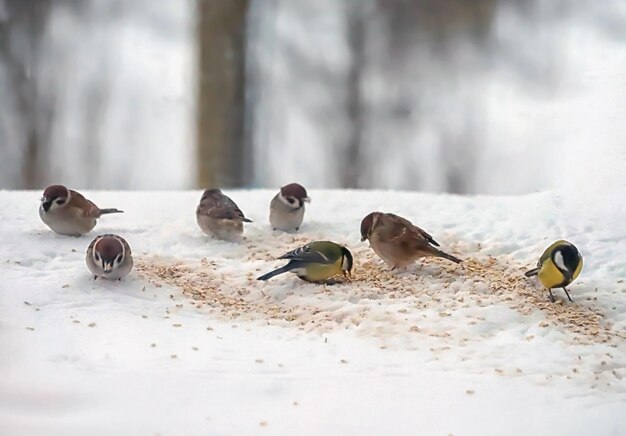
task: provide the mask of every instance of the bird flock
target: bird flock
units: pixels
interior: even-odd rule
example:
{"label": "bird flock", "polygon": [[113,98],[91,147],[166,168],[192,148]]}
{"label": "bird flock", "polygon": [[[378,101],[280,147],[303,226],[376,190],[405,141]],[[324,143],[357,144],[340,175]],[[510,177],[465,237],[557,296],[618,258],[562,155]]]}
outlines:
{"label": "bird flock", "polygon": [[[460,265],[462,260],[441,250],[439,243],[428,233],[405,218],[394,214],[374,211],[363,218],[360,225],[361,241],[368,241],[372,249],[392,271],[407,266],[424,257],[439,257]],[[289,262],[281,267],[260,276],[258,280],[268,280],[280,274],[291,272],[301,279],[311,283],[334,283],[339,275],[350,276],[354,262],[353,256],[348,248],[331,241],[313,241],[278,257]],[[55,233],[70,236],[80,236],[91,231],[102,215],[124,212],[114,208],[102,209],[76,191],[61,185],[51,185],[44,190],[39,207],[40,218]],[[243,238],[244,224],[251,222],[232,199],[222,193],[220,189],[212,188],[204,191],[196,210],[197,223],[202,232],[213,238],[239,243]],[[574,245],[564,240],[559,240],[550,245],[539,258],[537,266],[524,274],[528,277],[537,276],[539,281],[549,292],[550,302],[556,301],[551,289],[562,288],[571,302],[572,300],[566,287],[576,279],[582,270],[583,257]],[[88,246],[85,259],[87,267],[95,279],[99,277],[112,280],[120,280],[130,273],[133,267],[132,249],[123,237],[113,234],[103,234],[94,238]],[[282,187],[270,202],[269,220],[273,231],[298,232],[304,219],[305,205],[311,201],[304,187],[295,182]]]}

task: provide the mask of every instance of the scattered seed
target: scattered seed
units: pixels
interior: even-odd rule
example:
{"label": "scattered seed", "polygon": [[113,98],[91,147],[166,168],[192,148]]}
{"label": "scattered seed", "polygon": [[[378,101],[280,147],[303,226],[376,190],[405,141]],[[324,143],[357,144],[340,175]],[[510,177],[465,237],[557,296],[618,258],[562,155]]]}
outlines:
{"label": "scattered seed", "polygon": [[34,331],[35,329],[32,327],[26,327],[27,331],[28,330]]}
{"label": "scattered seed", "polygon": [[177,354],[173,354],[169,356],[173,359],[176,359],[178,357]]}
{"label": "scattered seed", "polygon": [[71,286],[69,284],[65,284],[61,287],[64,288],[68,288]]}
{"label": "scattered seed", "polygon": [[262,421],[258,424],[262,427],[267,427],[268,423],[266,421]]}
{"label": "scattered seed", "polygon": [[180,327],[183,325],[179,323],[176,323],[171,325],[174,327]]}
{"label": "scattered seed", "polygon": [[343,359],[342,360],[341,358],[340,363],[345,364],[349,363],[348,362],[347,360]]}
{"label": "scattered seed", "polygon": [[92,322],[88,324],[88,327],[95,327],[96,325],[96,323],[94,322]]}

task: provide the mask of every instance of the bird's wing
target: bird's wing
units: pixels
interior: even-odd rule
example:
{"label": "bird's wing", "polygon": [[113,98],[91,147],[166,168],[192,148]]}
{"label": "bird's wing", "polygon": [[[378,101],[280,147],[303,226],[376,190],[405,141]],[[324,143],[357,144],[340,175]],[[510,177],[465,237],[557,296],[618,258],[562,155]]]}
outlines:
{"label": "bird's wing", "polygon": [[329,264],[333,264],[338,259],[331,259],[319,251],[312,249],[309,245],[305,245],[289,252],[278,258],[281,259],[286,259],[305,262],[310,263]]}
{"label": "bird's wing", "polygon": [[405,240],[408,239],[416,239],[431,244],[438,247],[440,244],[434,240],[432,236],[428,233],[408,220],[399,216],[392,214],[387,214],[389,220],[393,223],[395,232],[394,238]]}
{"label": "bird's wing", "polygon": [[76,191],[70,189],[70,200],[68,206],[77,208],[82,210],[82,214],[84,217],[97,218],[100,216],[100,210],[97,205],[92,202],[84,197],[83,195]]}
{"label": "bird's wing", "polygon": [[229,205],[223,204],[218,204],[213,207],[207,209],[206,213],[209,217],[217,219],[242,219],[243,215],[238,208],[234,208]]}
{"label": "bird's wing", "polygon": [[202,214],[218,219],[240,219],[246,222],[251,222],[251,220],[247,219],[244,214],[239,208],[234,201],[233,201],[228,197],[223,195],[218,198],[208,198],[201,202],[196,212]]}

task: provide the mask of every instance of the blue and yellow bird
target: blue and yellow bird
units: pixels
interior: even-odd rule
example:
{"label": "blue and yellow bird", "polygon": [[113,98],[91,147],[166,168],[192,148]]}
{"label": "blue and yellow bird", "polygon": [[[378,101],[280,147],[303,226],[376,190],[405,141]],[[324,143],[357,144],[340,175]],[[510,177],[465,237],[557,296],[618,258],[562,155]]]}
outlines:
{"label": "blue and yellow bird", "polygon": [[305,281],[315,283],[329,283],[333,277],[342,273],[349,276],[353,266],[353,257],[350,251],[345,247],[330,241],[315,241],[291,251],[278,258],[281,259],[288,259],[289,263],[282,267],[261,276],[256,280],[267,280],[277,275],[287,272],[295,273],[299,278]]}
{"label": "blue and yellow bird", "polygon": [[583,266],[583,260],[582,256],[576,247],[568,241],[563,240],[559,240],[550,245],[544,252],[537,263],[537,267],[525,273],[526,278],[537,275],[541,284],[549,290],[550,299],[551,303],[555,301],[552,291],[553,288],[562,288],[565,292],[569,300],[572,301],[566,286],[573,282],[579,275]]}

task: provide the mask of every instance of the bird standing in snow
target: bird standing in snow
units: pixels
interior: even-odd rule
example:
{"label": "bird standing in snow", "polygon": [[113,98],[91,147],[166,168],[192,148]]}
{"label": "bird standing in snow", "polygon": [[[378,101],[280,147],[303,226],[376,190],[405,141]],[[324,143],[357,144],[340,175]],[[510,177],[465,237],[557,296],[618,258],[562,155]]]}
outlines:
{"label": "bird standing in snow", "polygon": [[361,241],[369,240],[372,249],[392,270],[409,265],[419,258],[430,256],[440,257],[459,264],[461,260],[438,249],[439,244],[429,234],[406,219],[391,213],[372,212],[361,221]]}
{"label": "bird standing in snow", "polygon": [[305,210],[305,202],[309,203],[310,199],[305,188],[297,183],[291,183],[281,188],[279,192],[272,200],[270,204],[270,222],[274,230],[280,230],[288,232],[294,231],[298,231],[302,224]]}
{"label": "bird standing in snow", "polygon": [[243,232],[243,222],[253,222],[246,218],[243,213],[232,199],[225,195],[218,189],[206,189],[203,194],[196,210],[196,216],[199,227],[206,234],[216,238],[233,242],[237,242],[241,240]]}
{"label": "bird standing in snow", "polygon": [[576,247],[568,241],[560,240],[555,242],[547,248],[538,260],[537,267],[524,273],[526,277],[537,276],[541,284],[549,290],[549,298],[552,303],[556,300],[552,292],[552,288],[562,288],[565,292],[569,300],[572,301],[566,286],[573,282],[579,275],[583,266],[583,260],[582,256]]}
{"label": "bird standing in snow", "polygon": [[88,268],[94,276],[94,279],[101,277],[113,280],[120,280],[128,274],[133,268],[133,260],[130,247],[124,238],[113,234],[107,234],[98,236],[92,241],[88,247],[85,260]]}
{"label": "bird standing in snow", "polygon": [[345,247],[330,241],[315,241],[287,253],[278,259],[288,259],[289,263],[282,267],[261,276],[256,280],[267,280],[277,275],[287,272],[291,272],[297,275],[301,279],[308,282],[317,283],[329,283],[331,278],[342,273],[349,276],[353,265],[353,258],[351,252]]}
{"label": "bird standing in snow", "polygon": [[95,227],[98,218],[105,214],[118,213],[124,212],[115,208],[101,209],[92,202],[79,193],[62,185],[53,185],[46,188],[41,199],[39,210],[39,215],[42,220],[50,229],[59,234],[73,236],[80,236],[89,232]]}

